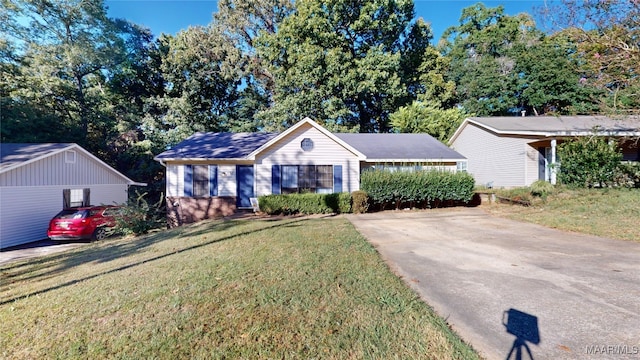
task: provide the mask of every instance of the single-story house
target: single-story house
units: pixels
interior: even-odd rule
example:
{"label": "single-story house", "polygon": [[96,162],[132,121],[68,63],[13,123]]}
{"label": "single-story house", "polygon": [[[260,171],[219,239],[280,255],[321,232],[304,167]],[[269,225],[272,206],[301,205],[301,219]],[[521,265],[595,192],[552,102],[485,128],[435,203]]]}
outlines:
{"label": "single-story house", "polygon": [[408,169],[436,167],[453,171],[466,169],[467,159],[427,134],[376,134],[332,133],[309,118],[305,118],[282,133],[196,133],[172,148],[154,157],[166,167],[166,188],[168,221],[171,226],[234,213],[237,209],[252,208],[251,199],[261,195],[303,192],[328,193],[351,192],[359,189],[360,172],[368,168]]}
{"label": "single-story house", "polygon": [[47,238],[47,230],[50,219],[64,208],[91,205],[125,203],[128,198],[128,186],[133,185],[145,185],[133,181],[108,165],[78,145],[71,143],[1,143],[0,148],[0,249],[23,244]]}
{"label": "single-story house", "polygon": [[468,172],[474,176],[477,184],[498,187],[509,187],[528,186],[538,180],[545,180],[555,184],[556,178],[556,168],[552,165],[558,162],[557,153],[557,144],[571,138],[598,135],[619,140],[625,160],[636,161],[640,160],[640,152],[637,142],[630,139],[640,137],[640,117],[634,116],[615,118],[600,116],[531,116],[529,117],[473,117],[465,119],[449,141],[450,146],[468,159]]}

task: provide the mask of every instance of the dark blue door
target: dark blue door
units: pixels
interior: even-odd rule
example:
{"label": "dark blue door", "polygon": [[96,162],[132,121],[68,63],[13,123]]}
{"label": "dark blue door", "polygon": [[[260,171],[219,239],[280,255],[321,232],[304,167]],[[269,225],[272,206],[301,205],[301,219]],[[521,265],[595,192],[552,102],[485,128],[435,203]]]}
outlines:
{"label": "dark blue door", "polygon": [[250,198],[255,197],[254,190],[254,170],[252,165],[247,166],[243,165],[237,165],[236,169],[237,187],[237,206],[250,208],[251,206]]}

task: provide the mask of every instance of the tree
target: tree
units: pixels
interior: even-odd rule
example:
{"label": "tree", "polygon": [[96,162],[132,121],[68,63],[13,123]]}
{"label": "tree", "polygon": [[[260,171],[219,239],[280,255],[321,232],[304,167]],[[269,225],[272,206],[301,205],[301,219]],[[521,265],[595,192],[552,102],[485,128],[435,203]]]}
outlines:
{"label": "tree", "polygon": [[394,130],[403,133],[426,133],[434,137],[445,144],[461,123],[468,115],[458,108],[444,109],[436,103],[432,101],[416,101],[409,105],[401,107],[389,117]]}
{"label": "tree", "polygon": [[[125,29],[119,26],[127,22],[117,22],[108,18],[102,1],[91,1],[69,0],[54,2],[42,0],[21,0],[9,2],[5,0],[3,4],[3,22],[1,26],[4,39],[9,39],[15,44],[22,59],[19,77],[22,83],[11,92],[12,101],[32,104],[37,108],[46,109],[44,113],[57,119],[58,124],[51,124],[70,130],[79,129],[75,141],[85,145],[91,144],[89,137],[93,127],[100,127],[109,117],[101,114],[103,88],[109,72],[126,58],[125,37]],[[9,118],[4,121],[12,122],[19,119]]]}
{"label": "tree", "polygon": [[482,116],[508,115],[524,110],[536,114],[551,112],[563,114],[589,112],[593,107],[591,93],[580,81],[579,62],[574,45],[561,35],[548,37],[539,30],[530,16],[524,13],[513,16],[505,15],[502,7],[488,8],[480,3],[463,10],[459,25],[448,29],[444,34],[441,49],[444,55],[451,59],[449,78],[456,83],[456,94],[458,102],[469,112]]}
{"label": "tree", "polygon": [[601,100],[601,110],[606,112],[623,113],[638,113],[640,108],[640,1],[630,0],[583,1],[562,0],[560,5],[542,8],[541,11],[552,29],[566,34],[575,42],[583,64],[583,82],[587,85],[593,86],[606,94]]}
{"label": "tree", "polygon": [[409,0],[388,1],[376,0],[359,1],[345,0],[315,1],[303,0],[296,3],[296,11],[284,19],[275,34],[262,34],[257,40],[258,55],[269,62],[269,69],[275,81],[271,107],[260,114],[268,129],[283,129],[305,116],[317,119],[330,129],[336,131],[385,132],[389,130],[388,120],[389,114],[412,100],[411,89],[417,89],[416,80],[408,76],[409,70],[403,67],[415,59],[414,55],[422,56],[430,38],[430,31],[424,21],[413,22],[413,2]]}
{"label": "tree", "polygon": [[224,38],[214,27],[191,27],[173,36],[163,34],[158,41],[158,50],[161,61],[159,70],[162,75],[163,86],[162,93],[148,99],[145,104],[145,114],[142,127],[145,136],[157,146],[173,145],[198,131],[226,131],[230,130],[229,117],[238,101],[240,80],[232,73],[224,72],[223,63],[229,59],[239,57],[239,50],[224,45]]}

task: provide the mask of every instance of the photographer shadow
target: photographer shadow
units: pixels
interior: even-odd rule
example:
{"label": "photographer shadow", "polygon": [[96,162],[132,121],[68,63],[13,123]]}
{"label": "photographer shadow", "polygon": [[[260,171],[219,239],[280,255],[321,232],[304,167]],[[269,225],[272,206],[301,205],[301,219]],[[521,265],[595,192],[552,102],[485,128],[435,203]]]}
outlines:
{"label": "photographer shadow", "polygon": [[534,359],[528,343],[531,343],[536,345],[540,343],[540,338],[537,317],[521,311],[512,308],[504,312],[502,322],[509,334],[516,336],[516,338],[510,351],[505,360],[522,360],[524,350],[528,356],[528,359]]}

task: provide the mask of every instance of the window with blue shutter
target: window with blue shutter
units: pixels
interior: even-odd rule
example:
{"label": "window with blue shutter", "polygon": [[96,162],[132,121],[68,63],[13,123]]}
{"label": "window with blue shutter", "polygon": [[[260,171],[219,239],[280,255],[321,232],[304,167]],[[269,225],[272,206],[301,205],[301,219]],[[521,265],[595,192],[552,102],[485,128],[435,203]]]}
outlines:
{"label": "window with blue shutter", "polygon": [[281,194],[281,179],[280,166],[278,165],[272,165],[272,194]]}
{"label": "window with blue shutter", "polygon": [[334,165],[333,168],[333,192],[335,193],[339,193],[343,191],[342,180],[342,165]]}
{"label": "window with blue shutter", "polygon": [[184,168],[184,196],[187,197],[191,197],[193,193],[193,166],[191,165],[185,165]]}
{"label": "window with blue shutter", "polygon": [[209,195],[212,196],[218,196],[218,169],[217,165],[209,165]]}

